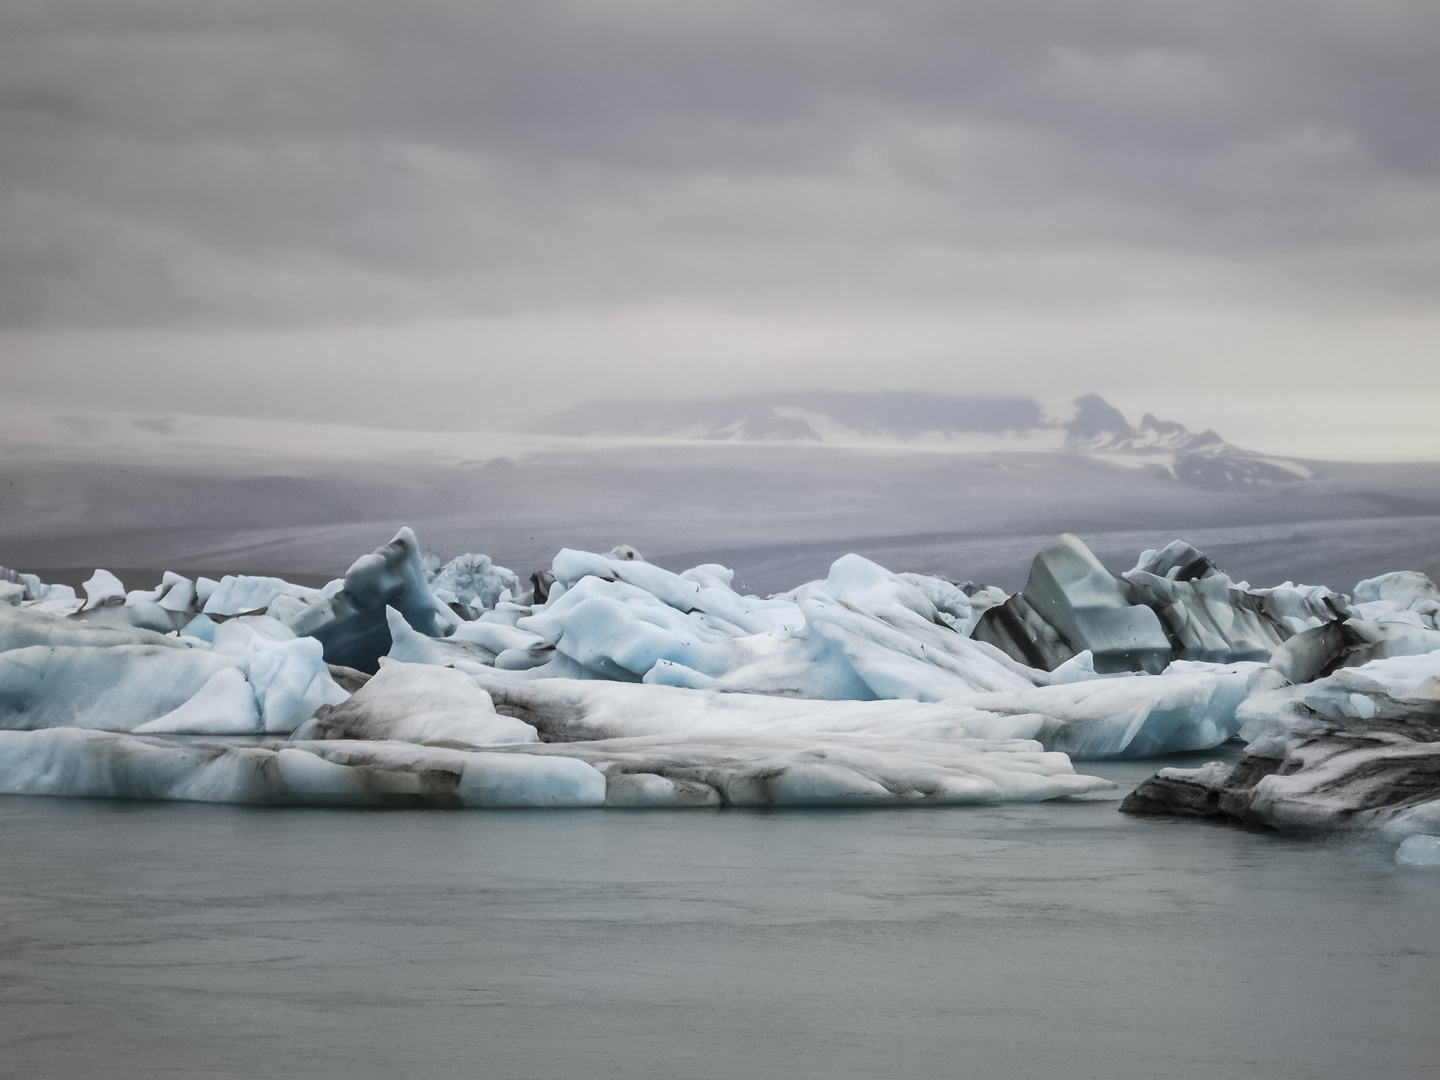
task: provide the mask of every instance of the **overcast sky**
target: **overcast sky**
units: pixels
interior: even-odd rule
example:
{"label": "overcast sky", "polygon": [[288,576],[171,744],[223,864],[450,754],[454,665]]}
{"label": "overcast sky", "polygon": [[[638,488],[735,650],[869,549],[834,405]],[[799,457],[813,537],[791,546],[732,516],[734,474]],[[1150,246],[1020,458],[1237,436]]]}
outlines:
{"label": "overcast sky", "polygon": [[1370,408],[1440,397],[1440,8],[1433,0],[949,0],[945,2],[529,2],[417,0],[383,6],[347,0],[0,0],[0,361],[12,394],[82,405],[335,416],[392,424],[506,424],[594,394],[683,393],[814,385],[1073,394],[1094,389],[1224,430],[1226,401],[1297,395]]}

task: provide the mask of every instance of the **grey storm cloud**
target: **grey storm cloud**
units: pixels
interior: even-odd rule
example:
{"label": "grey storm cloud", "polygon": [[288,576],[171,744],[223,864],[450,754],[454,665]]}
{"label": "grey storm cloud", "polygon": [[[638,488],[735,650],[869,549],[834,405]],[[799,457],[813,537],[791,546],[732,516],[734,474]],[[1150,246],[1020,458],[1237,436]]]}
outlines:
{"label": "grey storm cloud", "polygon": [[809,3],[363,3],[322,0],[212,4],[197,0],[9,0],[0,18],[0,329],[285,327],[670,304],[737,310],[955,311],[972,306],[1038,310],[1190,300],[1405,312],[1430,306],[1440,284],[1440,8],[1420,0],[1296,0]]}

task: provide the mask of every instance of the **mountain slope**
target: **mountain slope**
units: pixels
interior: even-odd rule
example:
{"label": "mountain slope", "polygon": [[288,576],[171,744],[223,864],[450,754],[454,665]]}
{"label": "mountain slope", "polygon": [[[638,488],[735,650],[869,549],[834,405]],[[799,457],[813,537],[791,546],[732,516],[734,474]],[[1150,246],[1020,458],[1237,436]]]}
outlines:
{"label": "mountain slope", "polygon": [[1138,427],[1097,394],[1075,400],[1075,415],[1067,421],[1046,418],[1038,402],[1030,398],[928,394],[916,391],[851,392],[812,390],[705,398],[589,400],[540,422],[537,433],[594,437],[689,439],[730,442],[852,444],[939,442],[960,450],[1018,449],[1078,452],[1126,464],[1158,467],[1173,478],[1203,487],[1307,480],[1310,471],[1298,463],[1259,454],[1229,444],[1214,431],[1192,432],[1184,425],[1145,414]]}

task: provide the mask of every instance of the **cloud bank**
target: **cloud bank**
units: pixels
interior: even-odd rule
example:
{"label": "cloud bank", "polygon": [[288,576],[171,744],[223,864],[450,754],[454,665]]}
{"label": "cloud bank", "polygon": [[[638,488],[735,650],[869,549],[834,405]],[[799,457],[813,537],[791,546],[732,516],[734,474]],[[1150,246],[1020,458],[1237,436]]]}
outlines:
{"label": "cloud bank", "polygon": [[[14,0],[0,21],[0,356],[22,390],[82,393],[88,374],[151,393],[191,381],[196,397],[227,379],[259,389],[282,371],[331,387],[350,367],[402,362],[425,376],[489,385],[508,411],[534,395],[590,394],[628,376],[679,392],[766,383],[927,386],[990,391],[1164,388],[1168,379],[1209,377],[1273,393],[1295,385],[1439,394],[1440,288],[1439,8],[1403,0],[1146,3],[1105,0],[681,5],[644,2],[358,4],[333,0],[235,5],[173,0]],[[385,407],[357,389],[355,409]]]}

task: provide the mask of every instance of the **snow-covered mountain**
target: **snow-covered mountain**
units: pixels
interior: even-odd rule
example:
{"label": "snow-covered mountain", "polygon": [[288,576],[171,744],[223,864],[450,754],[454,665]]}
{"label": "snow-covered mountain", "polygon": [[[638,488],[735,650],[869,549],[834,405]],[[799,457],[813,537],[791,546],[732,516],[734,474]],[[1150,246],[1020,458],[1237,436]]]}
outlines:
{"label": "snow-covered mountain", "polygon": [[1038,402],[1025,397],[937,395],[914,391],[855,392],[811,390],[760,394],[670,399],[650,398],[589,400],[541,421],[536,431],[570,436],[688,438],[716,441],[774,442],[838,442],[909,439],[925,436],[951,436],[963,434],[1011,435],[1039,430],[1047,426]]}
{"label": "snow-covered mountain", "polygon": [[1073,401],[1074,415],[1067,419],[1046,417],[1039,403],[1031,398],[945,395],[908,391],[862,393],[814,390],[761,395],[671,399],[604,399],[587,401],[542,421],[536,431],[554,435],[836,445],[920,444],[981,451],[1001,449],[1082,453],[1126,464],[1158,467],[1177,479],[1204,486],[1293,481],[1309,478],[1309,470],[1295,462],[1266,456],[1231,445],[1211,429],[1196,434],[1182,424],[1146,414],[1137,427],[1099,395],[1090,394]]}
{"label": "snow-covered mountain", "polygon": [[1297,462],[1259,454],[1229,444],[1211,428],[1196,434],[1178,422],[1159,419],[1146,412],[1138,427],[1130,424],[1122,413],[1098,395],[1090,394],[1075,400],[1076,415],[1066,426],[1066,444],[1069,449],[1095,454],[1120,455],[1152,460],[1168,469],[1178,479],[1205,486],[1226,486],[1237,483],[1286,482],[1310,478],[1310,471]]}

